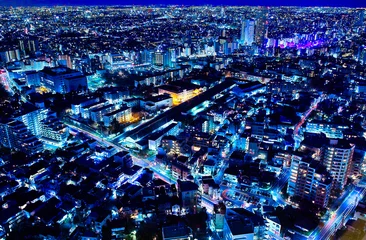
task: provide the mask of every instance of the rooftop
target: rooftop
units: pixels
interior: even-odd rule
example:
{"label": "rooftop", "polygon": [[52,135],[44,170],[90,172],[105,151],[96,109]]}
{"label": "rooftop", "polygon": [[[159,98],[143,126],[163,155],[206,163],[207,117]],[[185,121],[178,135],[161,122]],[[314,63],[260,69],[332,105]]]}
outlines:
{"label": "rooftop", "polygon": [[178,185],[179,187],[181,192],[190,191],[197,191],[198,189],[198,185],[190,181],[182,181],[178,180]]}
{"label": "rooftop", "polygon": [[173,226],[163,227],[162,231],[163,233],[163,238],[166,239],[177,239],[186,238],[189,236],[190,232],[189,228],[187,226],[183,225],[175,225]]}
{"label": "rooftop", "polygon": [[57,66],[59,67],[52,67],[54,68],[49,67],[45,67],[42,71],[43,73],[54,76],[68,74],[73,73],[77,73],[78,71],[62,66]]}

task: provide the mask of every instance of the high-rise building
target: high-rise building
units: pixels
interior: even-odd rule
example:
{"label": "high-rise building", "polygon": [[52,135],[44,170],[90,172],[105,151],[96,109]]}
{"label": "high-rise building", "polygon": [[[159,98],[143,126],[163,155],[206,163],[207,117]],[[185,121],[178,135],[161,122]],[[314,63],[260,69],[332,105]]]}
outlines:
{"label": "high-rise building", "polygon": [[332,177],[323,165],[318,161],[305,157],[293,155],[291,165],[291,173],[290,178],[288,184],[287,192],[290,196],[294,196],[311,201],[318,206],[325,207],[328,203],[329,198],[332,187]]}
{"label": "high-rise building", "polygon": [[363,47],[363,48],[360,52],[359,60],[361,64],[366,65],[366,47]]}
{"label": "high-rise building", "polygon": [[170,67],[174,67],[176,60],[177,56],[176,53],[176,49],[174,48],[169,48],[168,51],[168,56],[166,62],[167,66]]}
{"label": "high-rise building", "polygon": [[139,57],[137,58],[139,58],[138,62],[141,64],[150,63],[150,64],[154,62],[155,58],[154,60],[154,52],[156,51],[152,50],[145,49],[145,50],[139,52]]}
{"label": "high-rise building", "polygon": [[20,54],[20,50],[17,48],[13,49],[5,49],[1,51],[0,52],[0,61],[7,63],[20,60],[21,59]]}
{"label": "high-rise building", "polygon": [[41,121],[47,117],[47,114],[48,110],[46,109],[36,109],[36,110],[29,112],[18,117],[17,119],[23,122],[27,127],[32,134],[36,136],[40,136],[41,134]]}
{"label": "high-rise building", "polygon": [[252,45],[253,41],[254,43],[255,29],[255,21],[251,19],[247,19],[243,21],[242,20],[241,35],[241,43],[244,45]]}
{"label": "high-rise building", "polygon": [[154,64],[157,66],[163,66],[164,64],[164,58],[165,52],[164,52],[161,50],[157,50],[155,53],[154,58],[155,56],[154,60]]}
{"label": "high-rise building", "polygon": [[15,120],[7,123],[0,123],[0,143],[4,146],[10,148],[30,154],[35,154],[43,151],[43,145],[27,128],[22,121]]}
{"label": "high-rise building", "polygon": [[355,147],[354,145],[345,140],[339,139],[331,139],[328,144],[323,147],[323,152],[322,161],[324,165],[333,177],[333,189],[343,189],[346,183],[347,179],[351,172],[352,161]]}
{"label": "high-rise building", "polygon": [[39,49],[39,44],[37,39],[33,38],[28,38],[30,39],[20,39],[19,42],[20,51],[21,51],[23,55],[26,55],[37,52]]}
{"label": "high-rise building", "polygon": [[268,25],[267,16],[267,12],[268,12],[267,8],[260,7],[260,8],[256,17],[255,30],[255,42],[260,46],[262,46],[264,43],[264,39],[267,38]]}
{"label": "high-rise building", "polygon": [[355,149],[353,158],[352,162],[351,175],[358,176],[359,176],[365,173],[366,154],[366,149],[365,147],[361,145],[362,146],[357,145]]}
{"label": "high-rise building", "polygon": [[68,128],[64,124],[60,122],[56,116],[56,113],[51,111],[47,109],[36,109],[20,116],[16,118],[18,120],[24,123],[24,124],[30,132],[31,134],[35,136],[41,140],[53,145],[62,146],[66,141],[69,134]]}

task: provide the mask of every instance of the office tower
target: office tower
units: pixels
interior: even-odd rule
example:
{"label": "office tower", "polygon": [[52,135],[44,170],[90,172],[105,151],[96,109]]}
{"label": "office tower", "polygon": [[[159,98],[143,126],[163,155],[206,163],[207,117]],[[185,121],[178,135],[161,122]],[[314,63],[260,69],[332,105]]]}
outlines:
{"label": "office tower", "polygon": [[291,165],[291,173],[290,178],[288,184],[287,192],[290,196],[294,196],[311,201],[315,204],[322,207],[326,207],[328,203],[329,198],[332,187],[332,177],[323,165],[318,161],[305,157],[293,155]]}
{"label": "office tower", "polygon": [[355,146],[344,140],[340,139],[331,139],[328,144],[323,147],[323,153],[322,160],[323,164],[331,174],[333,178],[333,189],[343,189],[346,183],[347,178],[350,174]]}
{"label": "office tower", "polygon": [[164,47],[160,45],[159,45],[154,55],[154,65],[162,67],[171,67],[172,65],[172,60],[173,56],[175,59],[175,50],[174,48],[170,48],[166,50],[162,48]]}
{"label": "office tower", "polygon": [[139,62],[142,64],[149,63],[153,63],[155,59],[154,58],[154,52],[156,51],[152,50],[148,50],[146,49],[142,51],[140,51],[140,58]]}
{"label": "office tower", "polygon": [[175,48],[169,48],[168,50],[166,64],[169,67],[174,67],[176,61],[177,55],[176,57],[176,52]]}
{"label": "office tower", "polygon": [[26,55],[37,52],[39,49],[39,43],[37,39],[33,38],[28,38],[30,39],[20,39],[19,42],[20,51],[21,51],[23,55]]}
{"label": "office tower", "polygon": [[17,48],[13,48],[15,49],[5,49],[0,51],[0,61],[5,62],[3,63],[8,63],[14,61],[19,61],[21,59],[20,50]]}
{"label": "office tower", "polygon": [[256,16],[255,31],[255,42],[260,46],[262,46],[264,43],[264,39],[267,38],[267,30],[268,32],[267,26],[268,22],[267,21],[267,9],[262,7],[261,6]]}
{"label": "office tower", "polygon": [[245,22],[246,21],[242,20],[241,25],[241,31],[240,40],[243,44],[244,41],[245,35]]}
{"label": "office tower", "polygon": [[164,52],[161,50],[157,50],[155,53],[155,59],[154,64],[157,66],[163,66],[164,64]]}
{"label": "office tower", "polygon": [[242,22],[241,37],[241,41],[243,45],[250,45],[254,42],[255,30],[255,21],[251,19],[247,19],[243,21]]}

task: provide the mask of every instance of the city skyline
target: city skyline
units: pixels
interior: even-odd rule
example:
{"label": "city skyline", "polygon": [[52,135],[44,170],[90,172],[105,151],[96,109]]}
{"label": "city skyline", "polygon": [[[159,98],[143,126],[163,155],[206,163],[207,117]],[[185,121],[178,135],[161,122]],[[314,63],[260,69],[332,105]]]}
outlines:
{"label": "city skyline", "polygon": [[204,5],[223,6],[271,6],[275,7],[284,6],[291,6],[314,7],[318,6],[321,7],[349,7],[353,8],[366,7],[366,3],[360,0],[343,1],[321,0],[323,1],[313,0],[302,0],[298,1],[288,0],[275,1],[267,0],[250,1],[232,0],[225,1],[224,5],[222,1],[216,0],[206,0],[200,1],[198,5],[197,2],[189,0],[171,0],[167,1],[159,0],[144,0],[137,3],[133,0],[129,0],[121,2],[120,0],[107,0],[102,2],[98,0],[89,0],[91,1],[83,0],[5,0],[0,3],[0,6],[55,6],[59,5],[82,6],[125,5],[134,5],[138,6],[145,5],[171,5],[200,6]]}
{"label": "city skyline", "polygon": [[[366,238],[366,9],[360,8],[312,7],[208,6],[155,5],[131,6],[59,6],[0,7],[0,240],[15,239],[83,239],[170,240],[175,239],[224,240],[309,240],[344,239],[361,240]],[[39,0],[37,4],[44,5],[51,1]],[[82,4],[71,0],[62,3]],[[36,4],[30,0],[19,3]]]}

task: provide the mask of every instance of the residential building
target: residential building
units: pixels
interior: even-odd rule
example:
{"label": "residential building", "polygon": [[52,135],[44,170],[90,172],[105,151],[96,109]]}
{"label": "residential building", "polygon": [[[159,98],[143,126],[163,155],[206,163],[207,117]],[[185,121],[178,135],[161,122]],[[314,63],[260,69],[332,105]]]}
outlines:
{"label": "residential building", "polygon": [[199,204],[200,201],[198,191],[198,185],[190,181],[184,181],[178,180],[178,184],[177,182],[178,188],[179,198],[180,198],[182,205],[182,207],[187,209],[191,209],[195,208],[197,204]]}
{"label": "residential building", "polygon": [[127,99],[129,96],[129,91],[127,90],[120,90],[115,89],[108,91],[104,92],[104,98],[111,104],[122,104],[123,102],[123,100]]}
{"label": "residential building", "polygon": [[162,228],[162,239],[165,240],[178,240],[176,239],[183,240],[187,240],[191,239],[192,233],[191,229],[190,229],[185,225],[182,224],[178,224],[178,225],[169,226],[165,227]]}
{"label": "residential building", "polygon": [[105,114],[115,110],[116,106],[112,104],[108,104],[97,108],[93,108],[90,112],[90,119],[95,122],[99,122],[103,121],[103,117]]}
{"label": "residential building", "polygon": [[281,224],[278,218],[279,217],[273,216],[267,216],[266,218],[268,229],[268,231],[272,233],[274,235],[278,237],[281,237]]}
{"label": "residential building", "polygon": [[118,122],[123,123],[129,122],[132,118],[132,115],[131,108],[127,107],[122,107],[118,109],[103,115],[103,122],[106,127],[110,126],[113,120],[116,119]]}
{"label": "residential building", "polygon": [[328,143],[323,148],[322,163],[330,173],[333,179],[333,188],[338,189],[344,189],[348,177],[350,176],[353,157],[355,146],[347,141],[340,139],[330,139]]}
{"label": "residential building", "polygon": [[254,228],[253,223],[249,220],[251,219],[239,216],[228,216],[228,215],[225,217],[223,231],[224,239],[231,240],[254,240]]}
{"label": "residential building", "polygon": [[75,115],[80,115],[81,113],[81,109],[86,106],[88,106],[95,103],[98,103],[100,99],[98,98],[86,98],[88,99],[83,99],[79,101],[72,103],[71,106],[72,113]]}
{"label": "residential building", "polygon": [[141,108],[149,112],[156,112],[162,109],[164,109],[172,106],[173,104],[172,97],[166,94],[162,94],[164,95],[159,95],[151,97],[141,100]]}
{"label": "residential building", "polygon": [[288,183],[287,193],[291,196],[295,196],[300,198],[306,199],[321,207],[326,207],[328,203],[332,187],[332,179],[331,175],[321,163],[321,162],[314,160],[310,158],[296,155],[293,155],[291,162],[291,174]]}
{"label": "residential building", "polygon": [[30,154],[36,154],[43,151],[43,145],[27,128],[22,121],[15,120],[7,123],[0,123],[0,134],[1,144],[6,147],[10,148]]}

